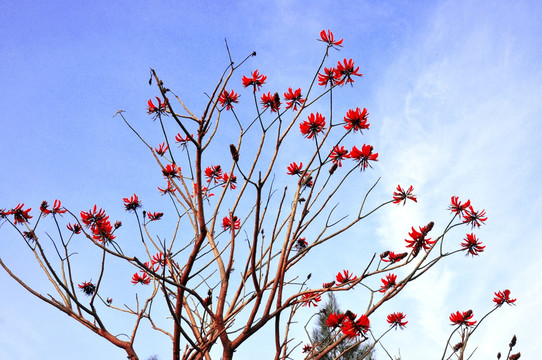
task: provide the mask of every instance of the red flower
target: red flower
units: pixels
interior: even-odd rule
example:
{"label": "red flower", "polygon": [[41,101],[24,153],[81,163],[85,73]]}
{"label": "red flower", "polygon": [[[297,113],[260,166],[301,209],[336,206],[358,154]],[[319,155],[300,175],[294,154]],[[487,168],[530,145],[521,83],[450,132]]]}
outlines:
{"label": "red flower", "polygon": [[309,307],[314,306],[318,306],[318,304],[317,303],[321,301],[321,296],[316,292],[309,292],[302,295],[303,306],[307,306],[308,305]]}
{"label": "red flower", "polygon": [[141,204],[136,194],[135,194],[129,198],[123,198],[124,204],[126,211],[134,211],[138,208],[141,207]]}
{"label": "red flower", "polygon": [[167,182],[167,187],[163,189],[159,187],[158,186],[158,190],[163,194],[160,195],[164,195],[168,193],[172,193],[176,191],[176,187],[175,189],[171,184],[169,180]]}
{"label": "red flower", "polygon": [[298,166],[295,161],[287,167],[287,175],[301,175],[303,171],[302,172],[302,168],[303,164],[301,162]]}
{"label": "red flower", "polygon": [[328,47],[336,47],[334,46],[342,47],[342,45],[343,39],[336,41],[334,41],[334,37],[333,32],[331,32],[328,28],[327,33],[323,29],[320,34],[321,39],[318,39],[328,44]]}
{"label": "red flower", "polygon": [[281,103],[280,98],[278,92],[273,95],[269,92],[266,94],[262,95],[261,100],[262,104],[266,109],[269,108],[271,109],[271,112],[277,112],[280,108]]}
{"label": "red flower", "polygon": [[340,72],[343,77],[342,82],[347,81],[345,82],[351,84],[355,81],[350,77],[353,76],[362,76],[362,74],[358,73],[359,67],[354,68],[354,63],[352,59],[348,60],[344,59],[342,64],[339,60],[337,67],[337,70]]}
{"label": "red flower", "polygon": [[252,77],[253,78],[248,78],[244,76],[243,75],[242,82],[245,88],[251,85],[253,85],[254,89],[254,93],[257,90],[264,84],[267,77],[258,73],[258,70],[255,70],[255,71],[251,73]]}
{"label": "red flower", "polygon": [[151,261],[152,266],[157,265],[158,265],[157,270],[161,267],[165,267],[168,262],[169,261],[165,258],[163,253],[161,252],[153,256],[152,260]]}
{"label": "red flower", "polygon": [[97,206],[95,205],[93,206],[95,207],[87,212],[81,211],[80,214],[83,223],[88,227],[90,227],[98,223],[107,219],[108,218],[105,213],[104,209],[97,210]]}
{"label": "red flower", "polygon": [[457,311],[456,313],[452,313],[449,318],[452,323],[456,325],[461,325],[470,326],[474,325],[477,321],[468,321],[473,317],[473,313],[472,310],[467,310],[469,311],[461,312]]}
{"label": "red flower", "polygon": [[332,282],[324,283],[322,285],[323,288],[330,288],[334,286],[335,285],[335,281]]}
{"label": "red flower", "polygon": [[32,217],[29,213],[31,210],[31,208],[24,210],[22,209],[24,205],[24,203],[22,204],[18,204],[15,208],[8,212],[3,212],[3,215],[14,215],[14,224],[18,224],[27,223],[30,218],[32,218]]}
{"label": "red flower", "polygon": [[292,88],[289,88],[288,92],[284,93],[284,97],[287,101],[286,104],[286,109],[293,108],[294,111],[297,111],[297,105],[302,106],[305,101],[302,97],[301,93],[301,89],[299,88],[294,92],[293,93]]}
{"label": "red flower", "polygon": [[162,115],[167,115],[167,103],[162,103],[160,98],[156,96],[156,98],[158,102],[158,106],[155,106],[152,101],[152,99],[148,99],[148,111],[147,109],[148,114],[153,114],[153,120]]}
{"label": "red flower", "polygon": [[[229,216],[227,216],[223,218],[222,228],[223,226],[224,230],[226,230],[230,229],[231,232],[232,230],[232,224]],[[240,227],[240,219],[239,219],[235,216],[233,216],[233,221],[234,225],[233,228],[234,230],[238,230]]]}
{"label": "red flower", "polygon": [[80,234],[82,230],[81,226],[77,223],[74,224],[68,223],[67,227],[68,229],[69,230],[76,234]]}
{"label": "red flower", "polygon": [[397,277],[395,274],[391,273],[387,275],[386,274],[386,278],[382,278],[381,280],[383,284],[380,290],[378,291],[383,293],[392,288],[395,286],[396,286],[396,281]]}
{"label": "red flower", "polygon": [[336,328],[340,326],[345,318],[345,314],[342,314],[330,313],[326,321],[326,325],[329,327]]}
{"label": "red flower", "polygon": [[344,119],[347,124],[343,127],[347,130],[360,131],[360,133],[362,129],[369,129],[370,124],[366,122],[369,114],[365,107],[362,112],[358,107],[356,110],[349,109]]}
{"label": "red flower", "polygon": [[181,171],[181,168],[175,164],[168,164],[162,171],[163,174],[165,178],[170,178],[168,177],[175,178],[179,178],[179,175]]}
{"label": "red flower", "polygon": [[419,227],[420,231],[416,231],[412,226],[412,232],[408,234],[412,240],[406,239],[404,240],[408,243],[407,247],[413,248],[412,253],[415,258],[421,249],[429,250],[436,240],[433,241],[429,238],[425,238],[428,233],[429,233],[435,224],[431,221],[427,226]]}
{"label": "red flower", "polygon": [[405,205],[407,200],[409,199],[415,202],[417,202],[416,195],[412,194],[413,188],[412,184],[407,190],[401,189],[403,188],[399,185],[398,185],[393,195],[393,203],[396,204],[400,204],[401,201],[403,201],[403,205]]}
{"label": "red flower", "polygon": [[467,202],[463,204],[459,201],[459,197],[455,196],[451,196],[451,204],[449,208],[450,209],[452,213],[457,213],[460,219],[466,209],[470,206],[470,200],[467,200]]}
{"label": "red flower", "polygon": [[333,68],[324,68],[324,73],[322,74],[318,73],[318,79],[319,85],[327,87],[328,84],[332,87],[336,85],[341,85],[342,83],[342,75],[337,69],[332,67]]}
{"label": "red flower", "polygon": [[302,350],[302,353],[307,353],[311,351],[312,350],[312,346],[308,344],[305,344]]}
{"label": "red flower", "polygon": [[468,206],[470,207],[464,212],[464,218],[463,223],[470,224],[471,224],[472,228],[476,227],[480,227],[482,223],[484,223],[487,219],[485,210],[483,210],[479,212],[477,212],[473,210],[472,206]]}
{"label": "red flower", "polygon": [[220,104],[222,107],[226,106],[226,110],[234,109],[233,108],[233,103],[238,103],[238,94],[236,93],[232,90],[229,94],[227,90],[224,90],[222,94],[220,96],[218,100]]}
{"label": "red flower", "polygon": [[510,290],[507,289],[507,290],[495,292],[495,296],[496,296],[493,300],[496,304],[497,307],[499,307],[505,303],[511,305],[518,299],[510,299]]}
{"label": "red flower", "polygon": [[349,317],[345,318],[341,326],[341,331],[350,338],[354,338],[368,331],[370,326],[370,321],[366,315],[361,315],[358,320],[354,320]]}
{"label": "red flower", "polygon": [[150,213],[150,211],[147,215],[149,219],[149,221],[155,221],[160,220],[163,215],[164,214],[160,212],[156,212]]}
{"label": "red flower", "polygon": [[300,124],[300,131],[306,138],[310,139],[325,129],[325,118],[319,113],[315,114],[311,113],[306,121],[305,121]]}
{"label": "red flower", "polygon": [[342,274],[340,271],[336,276],[336,279],[337,283],[342,284],[349,283],[347,282],[353,281],[357,279],[357,276],[355,276],[352,274],[350,274],[348,270],[343,270]]}
{"label": "red flower", "polygon": [[374,161],[378,161],[378,153],[373,153],[373,146],[364,144],[361,151],[354,146],[347,157],[357,160],[360,166],[360,170],[363,171],[368,167],[373,167],[369,164],[369,160]]}
{"label": "red flower", "polygon": [[78,287],[82,290],[85,295],[89,296],[93,295],[96,290],[96,288],[94,284],[93,285],[91,281],[87,281],[89,282],[84,282],[80,284],[78,284]]}
{"label": "red flower", "polygon": [[111,304],[113,301],[113,299],[108,297],[106,300],[107,304]]}
{"label": "red flower", "polygon": [[141,284],[148,285],[151,281],[150,277],[145,273],[140,274],[136,273],[134,274],[133,274],[131,282],[134,284]]}
{"label": "red flower", "polygon": [[223,186],[221,187],[225,187],[228,183],[229,181],[229,186],[231,190],[235,190],[236,188],[237,177],[234,175],[233,174],[230,176],[226,172],[222,175],[221,179],[223,183]]}
{"label": "red flower", "polygon": [[184,137],[179,133],[175,136],[175,140],[178,144],[179,142],[179,147],[184,147],[182,148],[186,149],[187,144],[190,140],[191,136],[193,139],[193,135],[188,136]]}
{"label": "red flower", "polygon": [[473,256],[475,256],[484,251],[485,246],[482,246],[482,242],[479,241],[473,233],[469,234],[467,234],[465,239],[463,243],[461,243],[461,246],[466,250]]}
{"label": "red flower", "polygon": [[396,328],[399,327],[403,330],[404,326],[409,322],[407,321],[402,321],[405,319],[406,315],[405,315],[401,312],[396,312],[398,313],[393,313],[388,315],[387,317],[387,321],[391,326]]}
{"label": "red flower", "polygon": [[161,156],[163,156],[169,148],[170,147],[166,146],[165,142],[161,144],[160,144],[158,148],[155,148],[156,153]]}
{"label": "red flower", "polygon": [[304,250],[308,245],[308,243],[306,240],[306,238],[302,237],[303,238],[299,238],[295,241],[294,248],[298,251]]}
{"label": "red flower", "polygon": [[205,175],[207,178],[207,182],[211,182],[213,179],[216,184],[218,181],[222,176],[222,170],[220,165],[213,165],[211,166],[206,168],[205,171]]}
{"label": "red flower", "polygon": [[54,203],[53,208],[52,210],[48,210],[48,203],[45,201],[43,201],[40,207],[41,212],[46,216],[51,213],[54,214],[62,214],[67,212],[67,210],[65,209],[61,210],[61,201],[59,200],[55,200]]}
{"label": "red flower", "polygon": [[115,237],[113,234],[113,227],[109,220],[109,216],[106,216],[104,209],[97,210],[96,204],[93,209],[92,209],[87,212],[82,211],[80,213],[82,221],[85,225],[85,226],[90,228],[93,234],[93,239],[106,243],[114,239]]}
{"label": "red flower", "polygon": [[329,156],[332,160],[333,163],[338,165],[340,168],[342,165],[342,160],[346,158],[348,158],[348,150],[344,150],[344,146],[338,147],[340,146],[334,146],[333,150]]}
{"label": "red flower", "polygon": [[[406,253],[395,254],[394,252],[387,252],[389,253],[384,256],[381,256],[382,261],[387,262],[395,263],[405,258],[408,254]],[[387,256],[387,260],[386,258]]]}

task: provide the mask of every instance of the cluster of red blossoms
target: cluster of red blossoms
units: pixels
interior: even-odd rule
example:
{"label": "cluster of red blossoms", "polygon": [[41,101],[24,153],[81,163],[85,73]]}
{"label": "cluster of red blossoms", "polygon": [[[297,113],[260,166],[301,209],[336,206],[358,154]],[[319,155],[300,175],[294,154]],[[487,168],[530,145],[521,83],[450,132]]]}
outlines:
{"label": "cluster of red blossoms", "polygon": [[419,232],[412,227],[412,232],[408,233],[411,239],[405,239],[408,245],[406,246],[412,248],[412,253],[415,258],[421,249],[429,250],[436,240],[431,241],[431,239],[426,237],[433,227],[435,223],[431,222],[425,226],[419,227]]}
{"label": "cluster of red blossoms", "polygon": [[321,301],[321,296],[316,292],[315,292],[310,291],[302,295],[302,298],[303,306],[307,306],[309,307],[313,306],[317,306],[317,303]]}
{"label": "cluster of red blossoms", "polygon": [[45,217],[49,214],[62,214],[67,212],[67,210],[65,209],[61,209],[61,201],[59,200],[55,200],[53,206],[54,207],[50,210],[48,209],[49,207],[48,203],[45,201],[42,202],[40,206],[40,210]]}
{"label": "cluster of red blossoms", "polygon": [[27,223],[30,218],[31,220],[32,216],[28,213],[31,211],[31,207],[25,210],[23,210],[24,204],[18,204],[16,207],[11,210],[7,211],[3,210],[0,210],[0,218],[3,218],[13,214],[14,218],[14,224],[20,224]]}
{"label": "cluster of red blossoms", "polygon": [[368,331],[370,326],[370,321],[366,315],[361,315],[356,321],[357,315],[351,312],[352,311],[348,311],[344,314],[338,313],[330,313],[326,321],[327,326],[333,329],[340,328],[343,334],[347,335],[350,338],[354,338],[362,335]]}
{"label": "cluster of red blossoms", "polygon": [[400,204],[402,201],[404,206],[405,205],[407,200],[409,199],[415,202],[417,202],[417,200],[416,195],[412,194],[413,190],[414,190],[412,185],[406,190],[405,190],[399,185],[398,185],[393,195],[393,203],[396,204]]}
{"label": "cluster of red blossoms", "polygon": [[[151,271],[155,272],[155,273],[159,271],[161,267],[165,267],[169,261],[161,251],[152,257],[151,263],[147,262],[144,263],[144,266]],[[151,278],[147,272],[141,269],[139,273],[134,273],[131,281],[134,285],[137,284],[147,285],[151,283]]]}
{"label": "cluster of red blossoms", "polygon": [[152,101],[152,99],[148,99],[148,106],[147,110],[148,114],[153,115],[153,119],[155,119],[163,115],[167,115],[167,102],[162,103],[161,99],[157,97],[156,98],[159,106],[155,106]]}
{"label": "cluster of red blossoms", "polygon": [[[95,205],[93,206],[95,207],[87,212],[81,211],[80,214],[82,221],[86,227],[90,229],[93,234],[93,239],[107,243],[116,238],[113,234],[113,227],[109,220],[109,216],[106,216],[104,209],[97,210],[97,206]],[[117,228],[121,224],[117,225],[116,223],[115,228]]]}
{"label": "cluster of red blossoms", "polygon": [[240,219],[239,219],[235,216],[233,216],[233,227],[232,225],[232,221],[231,221],[229,216],[225,216],[227,217],[224,217],[222,222],[222,226],[224,230],[229,230],[231,231],[240,229]]}
{"label": "cluster of red blossoms", "polygon": [[213,165],[206,168],[205,171],[205,175],[209,184],[212,180],[216,184],[220,182],[224,187],[229,183],[230,189],[234,190],[236,187],[237,177],[232,174],[230,175],[226,172],[222,172],[222,169],[220,165]]}
{"label": "cluster of red blossoms", "polygon": [[354,276],[354,274],[352,274],[347,270],[343,270],[342,274],[340,271],[336,276],[336,280],[338,284],[344,284],[352,281],[357,280],[357,276]]}
{"label": "cluster of red blossoms", "polygon": [[451,199],[450,211],[457,214],[460,218],[463,217],[463,223],[469,224],[473,227],[480,227],[487,219],[485,210],[477,211],[474,210],[470,203],[470,200],[468,200],[463,204],[459,201],[457,196],[452,196]]}

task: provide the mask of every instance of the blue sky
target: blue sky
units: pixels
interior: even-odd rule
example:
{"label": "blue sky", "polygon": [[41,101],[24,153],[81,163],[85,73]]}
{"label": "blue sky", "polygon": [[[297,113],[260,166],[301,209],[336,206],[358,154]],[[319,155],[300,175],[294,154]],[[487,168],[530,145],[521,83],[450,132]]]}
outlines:
{"label": "blue sky", "polygon": [[[113,2],[5,1],[0,6],[0,66],[4,70],[0,85],[2,168],[0,208],[9,208],[23,202],[35,212],[42,200],[61,199],[65,206],[77,212],[97,203],[128,226],[132,220],[122,207],[122,198],[132,194],[155,194],[144,205],[159,207],[153,159],[118,117],[112,118],[118,108],[125,110],[129,121],[156,143],[161,142],[157,126],[145,113],[146,101],[158,93],[147,84],[150,66],[194,109],[199,110],[229,60],[223,44],[226,37],[234,58],[240,60],[255,49],[258,55],[247,62],[231,85],[246,99],[239,78],[257,68],[268,77],[267,91],[307,86],[320,59],[322,44],[315,41],[321,29],[332,29],[338,38],[344,38],[344,49],[330,54],[334,59],[353,58],[364,76],[337,101],[338,108],[365,107],[370,111],[371,129],[363,138],[380,153],[380,161],[359,187],[360,195],[370,181],[382,176],[374,201],[387,197],[398,184],[413,184],[420,202],[403,207],[384,209],[344,242],[353,242],[328,249],[337,261],[329,261],[329,253],[318,255],[330,274],[345,268],[361,273],[359,262],[368,252],[401,245],[411,227],[434,221],[440,230],[449,218],[447,208],[451,195],[466,197],[489,214],[488,224],[477,232],[487,249],[479,258],[455,257],[406,289],[394,305],[381,311],[406,311],[409,322],[406,330],[392,333],[383,341],[390,350],[406,359],[432,359],[440,357],[450,329],[447,318],[452,311],[472,309],[480,316],[491,308],[493,292],[509,288],[519,306],[501,309],[478,330],[472,341],[478,346],[474,358],[490,358],[506,348],[512,334],[518,335],[518,348],[525,358],[534,358],[542,346],[534,319],[542,319],[539,253],[542,249],[539,216],[542,210],[539,182],[541,164],[542,112],[542,33],[542,5],[535,1],[494,1],[384,2],[354,1],[343,4],[327,1],[224,2],[122,1]],[[31,297],[2,271],[0,301],[0,359],[117,358],[124,355],[59,312]],[[0,256],[40,289],[46,289],[46,280],[33,277],[39,270],[4,224],[0,233]],[[143,332],[140,348],[142,359],[155,353],[167,360],[170,344],[151,332]],[[338,301],[353,309],[364,301],[362,292]],[[464,235],[456,231],[448,241],[459,243]],[[246,357],[258,350],[250,345]],[[344,246],[353,249],[344,255]]]}

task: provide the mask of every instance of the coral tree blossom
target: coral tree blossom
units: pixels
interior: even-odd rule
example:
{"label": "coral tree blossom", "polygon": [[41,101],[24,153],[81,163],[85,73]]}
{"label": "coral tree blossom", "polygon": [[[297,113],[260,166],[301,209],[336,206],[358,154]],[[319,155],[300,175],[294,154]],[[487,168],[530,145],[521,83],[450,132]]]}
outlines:
{"label": "coral tree blossom", "polygon": [[449,209],[452,213],[456,213],[460,218],[464,215],[464,211],[470,206],[470,200],[468,200],[463,204],[459,201],[459,197],[455,196],[451,196],[451,204],[449,208]]}
{"label": "coral tree blossom", "polygon": [[342,84],[342,75],[336,68],[330,67],[332,68],[324,68],[324,73],[322,74],[318,73],[318,82],[320,86],[324,86],[327,87],[328,83],[331,87]]}
{"label": "coral tree blossom", "polygon": [[303,163],[300,163],[298,166],[295,161],[287,167],[287,175],[298,175],[302,174],[303,170],[302,171]]}
{"label": "coral tree blossom", "polygon": [[330,313],[328,316],[327,320],[326,318],[326,324],[328,327],[335,328],[340,327],[345,317],[345,314],[337,313],[339,314],[333,313]]}
{"label": "coral tree blossom", "polygon": [[387,317],[387,321],[391,326],[396,328],[398,327],[402,329],[404,328],[408,322],[409,321],[402,321],[405,319],[406,315],[401,312],[396,312],[398,313],[393,313],[388,315]]}
{"label": "coral tree blossom", "polygon": [[277,93],[276,92],[273,96],[269,91],[267,94],[263,94],[261,98],[261,102],[265,109],[270,108],[271,112],[277,112],[280,108],[281,103],[279,94]]}
{"label": "coral tree blossom", "polygon": [[467,250],[467,254],[471,254],[472,256],[476,256],[480,253],[484,251],[485,246],[482,246],[482,242],[477,238],[476,238],[475,234],[471,233],[472,234],[467,234],[465,239],[464,240],[461,244],[462,248],[466,250]]}
{"label": "coral tree blossom", "polygon": [[361,335],[369,330],[370,325],[370,321],[366,315],[361,315],[358,320],[355,320],[355,314],[353,318],[346,316],[341,326],[341,331],[350,338],[354,338]]}
{"label": "coral tree blossom", "polygon": [[48,209],[48,205],[46,201],[43,201],[40,207],[41,212],[46,216],[49,214],[62,214],[67,212],[67,210],[65,209],[61,209],[61,201],[59,200],[55,200],[53,205],[53,209],[51,210]]}
{"label": "coral tree blossom", "polygon": [[219,102],[222,107],[226,107],[226,110],[229,110],[233,109],[233,105],[234,103],[238,103],[238,99],[239,95],[232,90],[228,94],[228,90],[224,90],[221,95],[220,95],[218,100]]}
{"label": "coral tree blossom", "polygon": [[407,243],[407,247],[413,248],[412,253],[414,257],[418,255],[420,249],[429,250],[436,240],[432,241],[430,238],[426,238],[427,234],[430,232],[435,223],[431,222],[425,226],[419,227],[419,232],[412,227],[412,232],[408,233],[411,239],[404,239]]}
{"label": "coral tree blossom", "polygon": [[308,119],[300,124],[300,130],[303,135],[308,139],[315,137],[319,133],[325,129],[326,122],[325,121],[325,117],[318,113],[311,113],[308,117]]}
{"label": "coral tree blossom", "polygon": [[134,284],[141,284],[148,285],[151,281],[150,277],[145,273],[140,274],[136,273],[134,274],[133,274],[131,282]]}
{"label": "coral tree blossom", "polygon": [[161,144],[160,143],[159,147],[154,149],[157,154],[161,156],[165,156],[164,155],[169,148],[170,147],[166,145],[165,142]]}
{"label": "coral tree blossom", "polygon": [[378,291],[383,293],[392,288],[396,285],[396,283],[397,275],[391,273],[387,275],[386,276],[386,277],[381,279],[381,280],[383,284],[380,290]]}
{"label": "coral tree blossom", "polygon": [[367,167],[371,167],[368,161],[378,161],[378,153],[373,153],[373,146],[364,144],[360,150],[354,146],[347,157],[357,160],[359,164],[361,171],[364,171]]}
{"label": "coral tree blossom", "polygon": [[312,292],[312,291],[302,295],[302,298],[303,306],[309,306],[309,307],[313,306],[317,306],[319,301],[321,301],[321,296],[316,292]]}
{"label": "coral tree blossom", "polygon": [[267,76],[266,76],[259,74],[258,70],[255,70],[255,71],[251,73],[252,78],[249,78],[245,76],[243,76],[242,81],[243,85],[245,88],[251,85],[254,87],[254,92],[260,89],[260,87],[264,84],[266,79],[267,79]]}
{"label": "coral tree blossom", "polygon": [[474,210],[472,206],[468,206],[470,207],[464,212],[463,218],[463,223],[469,224],[473,227],[472,228],[476,227],[480,227],[482,223],[484,223],[487,219],[485,210],[482,210],[478,212]]}
{"label": "coral tree blossom", "polygon": [[348,158],[348,150],[344,150],[344,146],[334,146],[333,150],[329,156],[334,164],[338,164],[339,167],[342,167],[342,160],[346,158]]}
{"label": "coral tree blossom", "polygon": [[359,67],[355,67],[354,63],[352,59],[346,60],[348,59],[344,59],[342,64],[339,60],[337,67],[337,69],[341,74],[343,76],[342,81],[348,83],[352,85],[354,81],[351,76],[362,76],[362,74],[358,73]]}
{"label": "coral tree blossom", "polygon": [[355,109],[357,110],[349,109],[344,119],[347,124],[343,127],[347,130],[351,130],[351,129],[355,132],[359,130],[360,132],[364,129],[369,129],[370,124],[366,122],[369,114],[365,107],[362,111],[358,108]]}
{"label": "coral tree blossom", "polygon": [[409,199],[415,202],[417,202],[417,200],[416,195],[412,194],[413,190],[413,186],[412,185],[406,190],[405,190],[399,185],[398,185],[393,195],[393,203],[396,204],[400,204],[402,200],[403,201],[403,205],[405,205],[407,200]]}
{"label": "coral tree blossom", "polygon": [[[222,226],[224,230],[228,230],[232,231],[232,223],[229,216],[227,216],[223,218]],[[238,230],[240,227],[240,219],[239,219],[235,216],[233,216],[233,228],[234,230]]]}
{"label": "coral tree blossom", "polygon": [[141,207],[141,203],[138,198],[136,194],[135,194],[129,198],[123,198],[124,204],[126,211],[134,211],[138,208]]}
{"label": "coral tree blossom", "polygon": [[457,311],[456,313],[452,313],[449,318],[453,325],[464,325],[468,327],[474,325],[478,321],[469,321],[472,319],[473,315],[472,309],[464,312]]}
{"label": "coral tree blossom", "polygon": [[152,212],[154,213],[149,212],[148,211],[147,216],[150,222],[151,221],[156,221],[161,219],[164,214],[161,212]]}
{"label": "coral tree blossom", "polygon": [[324,30],[321,31],[319,41],[322,41],[328,44],[329,47],[342,47],[342,45],[343,39],[335,41],[333,32],[331,32],[328,28],[327,32]]}
{"label": "coral tree blossom", "polygon": [[340,271],[337,275],[336,278],[337,283],[342,284],[349,283],[347,282],[353,281],[357,279],[357,276],[354,276],[354,274],[352,274],[347,270],[343,270],[342,274]]}
{"label": "coral tree blossom", "polygon": [[162,171],[163,174],[165,178],[179,178],[179,175],[181,171],[181,168],[175,164],[168,164]]}
{"label": "coral tree blossom", "polygon": [[507,290],[495,292],[495,297],[493,300],[496,304],[497,307],[499,307],[505,303],[511,305],[517,300],[515,299],[511,299],[510,296],[510,290],[507,289]]}
{"label": "coral tree blossom", "polygon": [[152,101],[152,99],[148,99],[148,108],[147,110],[148,114],[153,115],[153,119],[157,119],[156,118],[161,116],[162,115],[167,115],[167,104],[166,102],[162,103],[161,99],[158,97],[156,97],[159,106],[155,106]]}
{"label": "coral tree blossom", "polygon": [[24,204],[25,203],[21,204],[18,204],[15,208],[10,211],[6,212],[2,212],[2,216],[9,215],[13,215],[14,217],[14,224],[20,224],[27,223],[30,218],[31,220],[32,216],[28,213],[31,211],[31,207],[25,210],[23,210]]}
{"label": "coral tree blossom", "polygon": [[287,99],[286,105],[286,109],[293,108],[294,111],[297,111],[297,105],[302,106],[305,101],[302,97],[301,90],[299,87],[296,91],[292,91],[292,88],[288,88],[288,92],[284,93],[284,97],[286,101]]}
{"label": "coral tree blossom", "polygon": [[213,165],[211,166],[206,168],[205,171],[205,175],[207,178],[207,182],[210,182],[214,180],[216,184],[222,176],[222,170],[220,165]]}
{"label": "coral tree blossom", "polygon": [[385,262],[395,263],[400,261],[405,258],[408,254],[409,253],[403,253],[397,254],[393,252],[385,252],[385,253],[381,255],[381,260]]}
{"label": "coral tree blossom", "polygon": [[86,282],[84,282],[80,284],[78,284],[78,286],[85,295],[89,296],[93,295],[96,290],[96,286],[90,281]]}

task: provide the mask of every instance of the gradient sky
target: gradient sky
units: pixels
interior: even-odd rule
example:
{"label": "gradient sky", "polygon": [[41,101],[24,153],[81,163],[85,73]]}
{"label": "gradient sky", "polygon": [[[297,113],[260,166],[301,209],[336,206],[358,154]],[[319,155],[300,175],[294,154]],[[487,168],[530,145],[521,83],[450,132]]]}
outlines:
{"label": "gradient sky", "polygon": [[[3,1],[0,5],[0,106],[2,110],[0,208],[11,208],[20,202],[32,208],[35,216],[42,200],[62,199],[63,204],[77,213],[98,203],[113,218],[129,223],[121,199],[132,194],[154,194],[144,205],[159,205],[152,157],[118,117],[112,118],[117,109],[123,109],[131,123],[158,143],[159,132],[145,112],[146,101],[158,92],[147,84],[150,66],[198,113],[228,61],[223,39],[227,38],[234,59],[240,60],[255,49],[258,55],[247,62],[230,85],[243,95],[240,76],[256,69],[269,76],[267,92],[307,86],[322,55],[322,44],[315,41],[321,29],[330,29],[345,42],[341,53],[331,52],[332,59],[354,58],[364,76],[337,101],[337,106],[369,108],[371,129],[363,138],[380,152],[379,162],[363,182],[352,187],[360,198],[371,182],[382,176],[373,200],[388,199],[397,184],[414,185],[419,201],[403,207],[387,207],[348,237],[315,258],[329,266],[312,270],[316,285],[327,274],[346,269],[361,273],[371,253],[403,245],[409,229],[435,220],[437,230],[443,228],[449,219],[448,204],[452,195],[470,198],[476,208],[487,209],[488,224],[476,232],[487,248],[478,258],[456,256],[440,265],[429,275],[415,282],[375,317],[394,311],[406,312],[409,323],[405,330],[390,333],[383,342],[391,353],[407,359],[439,359],[451,328],[447,317],[454,311],[472,309],[477,320],[492,307],[493,292],[509,288],[518,305],[499,309],[473,336],[470,349],[478,346],[473,359],[495,358],[497,351],[505,352],[512,335],[516,333],[522,357],[534,359],[542,346],[536,321],[542,317],[540,273],[542,195],[540,191],[542,122],[542,4],[537,1],[392,1],[386,2],[352,1],[342,4],[335,1],[212,2],[160,1]],[[118,359],[125,354],[24,291],[5,273],[0,271],[0,359]],[[0,257],[40,290],[47,291],[47,283],[6,224],[0,228]],[[143,332],[137,349],[142,359],[157,353],[161,359],[169,359],[170,342],[150,332]],[[361,313],[366,303],[362,292],[338,300],[345,307]],[[242,357],[252,358],[263,351],[252,342]],[[446,239],[459,244],[464,236],[462,229]],[[380,350],[376,357],[383,360],[387,356]]]}

